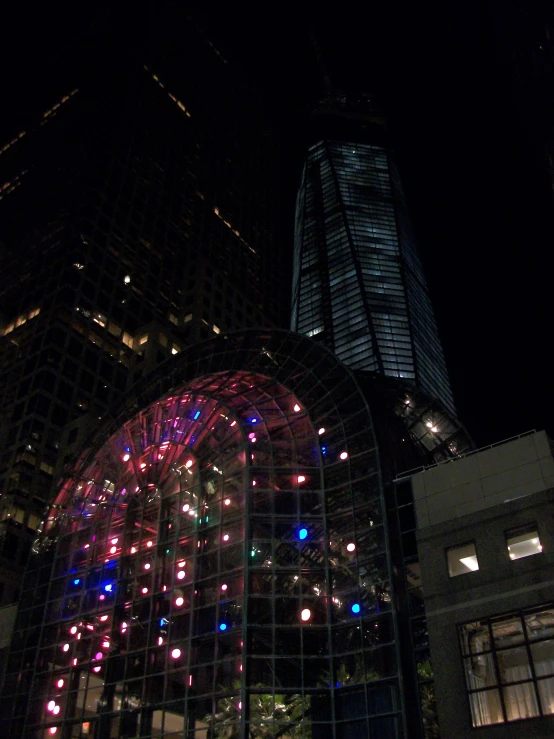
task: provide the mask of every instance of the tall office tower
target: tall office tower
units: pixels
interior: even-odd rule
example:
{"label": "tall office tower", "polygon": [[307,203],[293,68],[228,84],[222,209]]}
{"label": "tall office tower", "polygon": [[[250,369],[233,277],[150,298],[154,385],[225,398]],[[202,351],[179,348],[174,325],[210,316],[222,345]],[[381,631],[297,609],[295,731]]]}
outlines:
{"label": "tall office tower", "polygon": [[177,15],[153,28],[151,47],[124,53],[125,45],[118,36],[115,52],[101,38],[82,51],[86,64],[72,58],[58,77],[67,86],[50,108],[11,139],[0,151],[0,238],[4,245],[1,267],[0,454],[0,604],[17,600],[20,574],[54,479],[89,429],[107,414],[127,386],[183,347],[233,327],[287,323],[275,231],[275,147],[256,96],[237,69],[189,19]]}
{"label": "tall office tower", "polygon": [[343,361],[354,369],[375,371],[388,376],[409,380],[454,412],[451,390],[424,275],[414,241],[401,184],[382,120],[370,99],[360,94],[329,94],[313,114],[312,144],[307,155],[297,200],[294,261],[292,329],[322,341]]}
{"label": "tall office tower", "polygon": [[[389,484],[396,463],[405,469],[422,458],[416,438],[410,443],[405,414],[434,420],[433,431],[422,420],[420,434],[447,439],[449,428],[436,417],[432,400],[405,394],[407,385],[382,376],[351,372],[322,344],[289,331],[257,329],[224,334],[186,349],[136,386],[119,412],[103,422],[63,477],[27,569],[0,707],[3,732],[11,739],[90,736],[99,739],[151,737],[178,739],[269,737],[411,739],[437,736],[432,717],[428,648],[421,625],[422,591],[416,562],[404,587],[395,549],[409,556],[415,544],[415,519],[411,501],[402,497],[391,515]],[[419,641],[416,664],[406,636],[411,626]],[[425,716],[419,715],[417,692],[425,698]]]}

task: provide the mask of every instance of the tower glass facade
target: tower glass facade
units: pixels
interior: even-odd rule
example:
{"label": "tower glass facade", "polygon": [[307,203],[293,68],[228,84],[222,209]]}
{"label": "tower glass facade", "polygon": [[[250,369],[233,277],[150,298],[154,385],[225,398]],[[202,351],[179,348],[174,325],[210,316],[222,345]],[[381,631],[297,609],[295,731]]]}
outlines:
{"label": "tower glass facade", "polygon": [[140,386],[118,418],[95,434],[66,476],[47,517],[27,572],[7,673],[2,710],[11,736],[173,737],[287,736],[292,737],[396,737],[405,735],[399,647],[384,499],[375,434],[367,402],[352,373],[316,342],[285,332],[246,332],[216,339],[184,352],[165,373]]}
{"label": "tower glass facade", "polygon": [[347,366],[357,369],[375,371],[388,376],[411,380],[453,412],[453,401],[441,347],[425,280],[412,235],[401,184],[394,162],[384,144],[367,143],[368,134],[363,144],[355,140],[321,140],[309,150],[297,199],[293,288],[292,328],[326,343]]}

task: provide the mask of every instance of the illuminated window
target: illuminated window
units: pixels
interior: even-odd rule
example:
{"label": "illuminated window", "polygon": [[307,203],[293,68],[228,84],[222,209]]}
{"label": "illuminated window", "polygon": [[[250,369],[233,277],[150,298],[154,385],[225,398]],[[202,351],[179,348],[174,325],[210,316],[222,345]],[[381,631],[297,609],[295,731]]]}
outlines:
{"label": "illuminated window", "polygon": [[122,341],[124,344],[130,348],[132,348],[133,344],[133,338],[129,333],[125,332],[123,332]]}
{"label": "illuminated window", "polygon": [[169,317],[169,321],[175,325],[178,325],[178,318],[174,314],[170,313],[168,319]]}
{"label": "illuminated window", "polygon": [[459,631],[472,723],[476,727],[530,718],[554,713],[554,607],[541,607],[460,625]]}
{"label": "illuminated window", "polygon": [[214,332],[217,334],[221,333],[220,332],[220,328],[214,324],[212,327]]}
{"label": "illuminated window", "polygon": [[177,344],[173,344],[171,352],[173,356],[178,353],[179,353],[180,349],[180,348]]}
{"label": "illuminated window", "polygon": [[192,319],[192,314],[190,313],[185,315],[184,320],[185,323],[190,322]]}
{"label": "illuminated window", "polygon": [[451,548],[447,550],[447,556],[449,576],[453,577],[475,571],[479,569],[478,559],[474,542]]}
{"label": "illuminated window", "polygon": [[542,552],[542,547],[536,525],[530,525],[512,530],[506,533],[506,543],[510,559],[513,560],[531,556]]}

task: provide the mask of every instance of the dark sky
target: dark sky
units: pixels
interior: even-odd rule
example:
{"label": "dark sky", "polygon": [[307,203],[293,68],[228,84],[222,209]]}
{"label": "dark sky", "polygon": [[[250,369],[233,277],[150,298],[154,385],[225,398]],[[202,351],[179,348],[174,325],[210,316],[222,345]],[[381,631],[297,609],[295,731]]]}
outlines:
{"label": "dark sky", "polygon": [[[377,90],[386,109],[390,132],[396,148],[460,415],[480,446],[535,428],[554,432],[554,400],[550,366],[553,224],[552,198],[525,112],[517,101],[509,59],[499,46],[498,33],[506,33],[506,18],[517,17],[525,2],[478,0],[413,3],[408,0],[379,2],[335,4],[333,11],[322,16],[321,7],[305,5],[293,12],[280,4],[201,4],[204,23],[263,89],[272,123],[282,131],[284,146],[284,220],[289,219],[292,233],[292,206],[299,161],[298,135],[304,110],[319,93],[320,78],[309,41],[309,28],[315,31],[333,84],[342,89]],[[21,6],[12,9],[3,22],[1,97],[5,114],[0,129],[8,132],[44,103],[56,85],[53,69],[101,23],[108,10],[102,5],[57,3],[36,8]],[[524,30],[514,32],[513,45],[523,44]],[[135,23],[133,4],[127,12],[128,28]]]}

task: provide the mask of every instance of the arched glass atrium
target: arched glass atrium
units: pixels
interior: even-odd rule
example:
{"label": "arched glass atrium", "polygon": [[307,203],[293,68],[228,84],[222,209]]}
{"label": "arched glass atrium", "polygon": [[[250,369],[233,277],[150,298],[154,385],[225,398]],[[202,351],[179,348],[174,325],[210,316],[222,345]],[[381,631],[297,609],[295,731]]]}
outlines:
{"label": "arched glass atrium", "polygon": [[50,512],[26,577],[6,679],[11,731],[26,737],[153,737],[199,739],[211,737],[395,737],[404,735],[398,673],[399,660],[378,458],[370,412],[353,375],[324,348],[310,339],[283,331],[248,331],[221,337],[183,352],[137,390],[121,414],[93,436],[74,468],[68,471]]}

